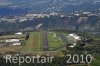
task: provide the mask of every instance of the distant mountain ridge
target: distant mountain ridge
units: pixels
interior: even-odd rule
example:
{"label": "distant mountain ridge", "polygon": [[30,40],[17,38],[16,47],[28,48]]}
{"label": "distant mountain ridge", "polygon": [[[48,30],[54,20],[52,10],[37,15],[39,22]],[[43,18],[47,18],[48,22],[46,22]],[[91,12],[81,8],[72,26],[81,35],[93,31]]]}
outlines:
{"label": "distant mountain ridge", "polygon": [[[0,0],[0,11],[1,9],[0,14],[1,15],[4,11],[6,15],[6,11],[8,11],[7,15],[8,14],[12,11],[12,14],[14,10],[17,15],[17,12],[16,11],[20,12],[21,9],[22,13],[21,11],[22,15],[24,13],[31,13],[29,12],[36,13],[49,13],[53,12],[62,13],[71,13],[75,11],[80,11],[78,12],[83,11],[91,11],[98,10],[100,7],[100,1],[98,0]],[[3,9],[3,12],[2,11]]]}

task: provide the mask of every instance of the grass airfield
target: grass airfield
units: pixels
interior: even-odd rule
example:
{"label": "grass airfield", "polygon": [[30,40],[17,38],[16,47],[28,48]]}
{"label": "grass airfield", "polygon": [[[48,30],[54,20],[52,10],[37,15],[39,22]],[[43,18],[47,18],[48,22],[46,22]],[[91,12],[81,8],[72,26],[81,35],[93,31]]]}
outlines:
{"label": "grass airfield", "polygon": [[[45,31],[40,31],[42,32],[38,31],[40,32],[30,32],[28,40],[25,41],[25,43],[22,48],[22,53],[24,54],[37,53],[41,53],[39,54],[46,52],[50,52],[48,53],[53,52],[55,53],[57,51],[58,53],[58,50],[61,51],[63,45],[64,46],[65,45],[64,40],[59,36],[58,32],[51,32],[47,31],[49,32]],[[47,48],[47,50],[43,50],[46,48]],[[42,34],[45,33],[45,36]],[[59,33],[62,34],[63,36],[63,33]],[[64,37],[66,37],[65,35]]]}
{"label": "grass airfield", "polygon": [[[72,38],[68,37],[69,34],[67,33],[56,31],[36,31],[34,32],[29,32],[29,37],[26,41],[25,38],[25,34],[23,35],[16,35],[0,36],[1,41],[2,40],[9,39],[17,39],[15,38],[22,40],[24,40],[24,43],[20,46],[10,46],[0,47],[0,53],[2,54],[9,53],[7,54],[11,53],[15,54],[17,52],[23,55],[26,54],[31,55],[35,54],[33,55],[45,55],[49,54],[50,56],[61,57],[65,57],[64,53],[61,51],[65,50],[69,51],[70,49],[68,48],[68,44],[71,44],[77,42]],[[93,53],[92,53],[94,57],[94,58],[93,60],[89,66],[93,65],[94,66],[96,65],[99,66],[100,58],[99,59],[99,54]],[[74,50],[75,49],[71,50],[74,51]],[[67,45],[67,49],[66,47]],[[72,53],[73,55],[73,52]]]}
{"label": "grass airfield", "polygon": [[63,53],[62,51],[68,49],[66,48],[67,44],[72,43],[70,42],[75,41],[73,40],[69,41],[67,37],[69,34],[67,33],[56,31],[35,31],[31,32],[27,32],[29,33],[29,37],[26,41],[25,35],[27,34],[19,35],[12,35],[8,36],[10,35],[6,36],[2,36],[0,37],[2,41],[3,38],[4,40],[9,39],[15,39],[13,38],[23,40],[22,43],[22,45],[18,46],[8,46],[0,47],[0,52],[5,53],[11,53],[11,52],[23,54],[33,54],[46,55],[44,54],[58,55],[56,56],[61,55],[62,57]]}
{"label": "grass airfield", "polygon": [[[53,55],[58,55],[59,54],[64,55],[60,52],[67,46],[64,45],[68,44],[65,42],[67,41],[62,38],[65,37],[66,39],[67,35],[67,34],[62,32],[52,31],[36,31],[34,32],[27,32],[29,33],[29,37],[26,41],[25,38],[25,34],[19,35],[8,35],[0,36],[0,40],[2,41],[3,39],[4,41],[8,39],[18,39],[22,40],[22,45],[18,46],[7,46],[0,47],[0,53],[12,53],[15,52],[13,53],[28,54],[37,54],[41,55],[48,54],[48,53],[52,55],[55,54]],[[7,45],[8,43],[4,43],[4,46],[6,44]],[[2,45],[2,42],[1,43]]]}

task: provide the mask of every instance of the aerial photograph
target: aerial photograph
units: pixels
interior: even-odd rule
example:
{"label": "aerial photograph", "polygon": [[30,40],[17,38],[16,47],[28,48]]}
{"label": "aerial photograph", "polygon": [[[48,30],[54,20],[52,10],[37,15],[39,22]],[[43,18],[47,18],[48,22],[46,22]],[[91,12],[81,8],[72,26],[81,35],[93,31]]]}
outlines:
{"label": "aerial photograph", "polygon": [[0,0],[0,66],[100,66],[100,0]]}

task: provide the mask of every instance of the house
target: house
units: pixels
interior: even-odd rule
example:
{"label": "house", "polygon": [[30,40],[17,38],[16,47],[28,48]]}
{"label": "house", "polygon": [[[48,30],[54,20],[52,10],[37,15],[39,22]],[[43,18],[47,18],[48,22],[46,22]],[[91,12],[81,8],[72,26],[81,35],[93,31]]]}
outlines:
{"label": "house", "polygon": [[19,32],[15,33],[15,35],[21,35],[22,33],[23,32]]}

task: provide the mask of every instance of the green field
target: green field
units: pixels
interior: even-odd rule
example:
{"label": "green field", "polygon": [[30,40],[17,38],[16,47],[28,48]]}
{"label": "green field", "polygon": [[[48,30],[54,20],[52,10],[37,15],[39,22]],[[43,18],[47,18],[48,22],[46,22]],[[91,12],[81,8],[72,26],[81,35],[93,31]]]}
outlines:
{"label": "green field", "polygon": [[[58,36],[57,37],[57,33],[53,32],[48,32],[47,37],[48,35],[48,42],[49,50],[53,50],[62,46],[63,44],[64,46],[64,43],[62,39]],[[55,36],[54,37],[54,35],[55,35]]]}
{"label": "green field", "polygon": [[31,32],[29,36],[29,39],[25,41],[25,45],[24,43],[22,51],[24,53],[30,53],[42,51],[42,37],[41,32]]}

